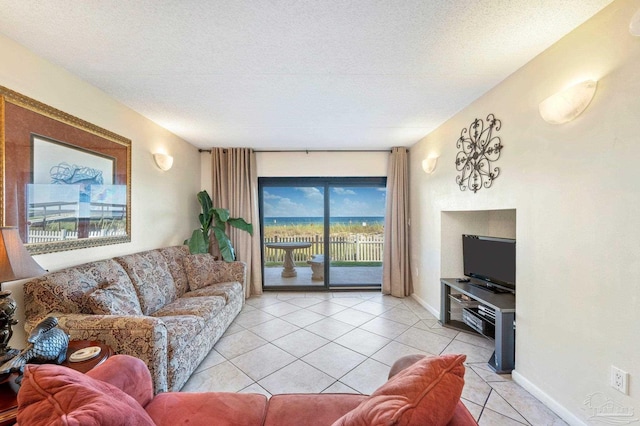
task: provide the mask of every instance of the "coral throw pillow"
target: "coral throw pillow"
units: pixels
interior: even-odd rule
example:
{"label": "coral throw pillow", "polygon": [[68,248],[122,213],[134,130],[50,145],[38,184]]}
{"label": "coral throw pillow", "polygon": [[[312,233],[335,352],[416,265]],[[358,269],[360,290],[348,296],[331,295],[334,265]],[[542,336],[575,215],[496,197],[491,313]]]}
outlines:
{"label": "coral throw pillow", "polygon": [[85,301],[85,306],[90,310],[92,314],[101,315],[143,315],[137,295],[132,284],[124,282],[105,282],[92,292],[88,293],[84,296]]}
{"label": "coral throw pillow", "polygon": [[114,386],[92,378],[69,368],[51,364],[35,365],[27,364],[18,397],[18,423],[22,425],[66,425],[70,426],[101,425],[105,426],[134,425],[155,425],[144,410],[133,398]]}
{"label": "coral throw pillow", "polygon": [[192,292],[201,288],[209,286],[215,283],[215,277],[219,275],[219,271],[225,268],[224,262],[218,261],[210,254],[195,254],[186,256],[183,260],[185,271],[187,275],[189,287]]}
{"label": "coral throw pillow", "polygon": [[464,383],[464,376],[466,355],[449,354],[437,357],[428,357],[421,360],[394,376],[372,394],[368,399],[336,421],[332,426],[397,425],[431,425],[446,425],[451,419],[461,394]]}

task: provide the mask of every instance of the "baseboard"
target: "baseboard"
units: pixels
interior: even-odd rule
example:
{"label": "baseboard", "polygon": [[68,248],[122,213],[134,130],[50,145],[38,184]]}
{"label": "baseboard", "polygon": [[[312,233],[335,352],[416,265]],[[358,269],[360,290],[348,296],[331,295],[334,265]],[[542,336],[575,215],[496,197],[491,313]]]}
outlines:
{"label": "baseboard", "polygon": [[586,426],[586,423],[577,417],[563,406],[515,370],[513,370],[511,374],[514,381],[544,404],[546,406],[570,425],[575,426]]}
{"label": "baseboard", "polygon": [[423,307],[438,319],[440,318],[440,313],[439,311],[435,309],[425,301],[418,296],[414,293],[410,296],[415,300]]}

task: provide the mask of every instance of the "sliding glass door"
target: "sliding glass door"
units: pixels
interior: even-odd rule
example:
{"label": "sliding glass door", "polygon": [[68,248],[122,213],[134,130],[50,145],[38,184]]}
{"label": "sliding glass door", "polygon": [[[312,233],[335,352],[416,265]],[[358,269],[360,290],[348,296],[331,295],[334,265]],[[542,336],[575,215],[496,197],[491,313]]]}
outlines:
{"label": "sliding glass door", "polygon": [[[325,288],[322,265],[313,269],[309,262],[316,255],[322,255],[324,251],[323,239],[324,229],[325,190],[323,186],[291,182],[286,180],[276,180],[260,185],[260,193],[263,260],[263,287],[292,288]],[[314,269],[319,271],[314,274]]]}
{"label": "sliding glass door", "polygon": [[385,186],[344,186],[337,184],[330,188],[331,199],[329,213],[329,244],[330,262],[329,287],[347,287],[380,286],[382,281],[382,253],[384,236]]}
{"label": "sliding glass door", "polygon": [[268,289],[322,290],[330,288],[378,288],[381,284],[386,178],[259,178],[259,186],[263,260],[263,288]]}

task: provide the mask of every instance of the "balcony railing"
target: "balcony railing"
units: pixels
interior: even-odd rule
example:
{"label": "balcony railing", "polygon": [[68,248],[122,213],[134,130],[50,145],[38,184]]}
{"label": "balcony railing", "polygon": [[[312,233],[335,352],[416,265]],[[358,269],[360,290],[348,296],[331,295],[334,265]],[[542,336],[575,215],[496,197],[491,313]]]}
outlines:
{"label": "balcony railing", "polygon": [[[350,236],[339,236],[331,237],[329,243],[331,257],[332,261],[361,262],[382,262],[384,239],[383,235],[373,235],[355,234]],[[312,256],[316,254],[324,254],[324,238],[318,234],[314,236],[270,237],[264,237],[264,243],[283,242],[307,242],[311,243],[311,247],[304,249],[298,249],[293,252],[294,262],[303,262],[307,260]],[[264,262],[282,262],[284,253],[282,250],[265,247],[264,248]]]}
{"label": "balcony railing", "polygon": [[[39,230],[29,229],[29,243],[39,243],[78,239],[78,232],[66,230],[55,231]],[[122,229],[109,230],[103,229],[104,230],[93,231],[89,232],[88,238],[101,237],[105,237],[122,236],[126,235],[126,230]]]}

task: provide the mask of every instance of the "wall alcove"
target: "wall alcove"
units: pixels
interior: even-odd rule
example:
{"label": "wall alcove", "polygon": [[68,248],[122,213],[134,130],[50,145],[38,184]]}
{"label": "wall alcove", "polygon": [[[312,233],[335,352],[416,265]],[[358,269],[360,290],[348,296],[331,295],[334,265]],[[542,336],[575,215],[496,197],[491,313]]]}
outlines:
{"label": "wall alcove", "polygon": [[516,238],[516,209],[498,209],[494,210],[454,211],[441,211],[441,251],[440,268],[442,277],[463,277],[462,243],[461,234],[468,234],[510,238]]}

